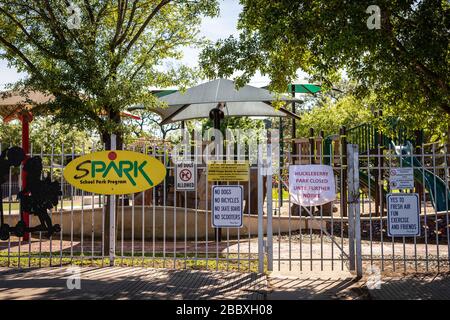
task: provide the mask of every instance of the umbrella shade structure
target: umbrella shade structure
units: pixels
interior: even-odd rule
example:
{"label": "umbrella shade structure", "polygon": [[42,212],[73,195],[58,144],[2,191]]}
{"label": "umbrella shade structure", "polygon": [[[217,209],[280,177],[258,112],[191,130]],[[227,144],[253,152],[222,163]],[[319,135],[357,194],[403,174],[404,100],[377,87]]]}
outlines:
{"label": "umbrella shade structure", "polygon": [[[53,96],[44,94],[40,92],[34,91],[28,92],[26,97],[22,96],[19,92],[8,91],[0,94],[0,114],[5,122],[7,122],[17,118],[22,122],[22,148],[27,155],[30,151],[29,130],[29,124],[32,120],[32,116],[31,111],[33,103],[44,103],[53,99]],[[23,212],[23,219],[26,226],[29,226],[29,212]],[[23,169],[21,173],[22,188],[25,188],[26,184],[26,175]],[[23,238],[24,242],[29,240],[29,233],[25,233]]]}
{"label": "umbrella shade structure", "polygon": [[[217,79],[188,89],[184,92],[177,91],[160,97],[161,101],[165,102],[169,106],[166,108],[157,108],[151,109],[162,117],[162,124],[201,118],[208,118],[211,110],[218,107],[220,105],[225,116],[254,116],[277,117],[287,117],[300,118],[283,107],[276,109],[271,104],[276,101],[282,101],[286,103],[297,102],[302,101],[292,97],[282,96],[278,96],[265,89],[258,88],[248,85],[237,90],[233,81],[226,79]],[[136,107],[132,109],[143,108],[141,107]]]}

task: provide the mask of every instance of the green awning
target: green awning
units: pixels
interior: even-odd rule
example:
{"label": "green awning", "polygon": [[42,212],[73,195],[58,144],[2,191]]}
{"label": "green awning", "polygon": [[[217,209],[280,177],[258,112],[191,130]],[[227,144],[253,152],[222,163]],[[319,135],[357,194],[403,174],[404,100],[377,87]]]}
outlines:
{"label": "green awning", "polygon": [[297,93],[307,93],[314,94],[321,91],[321,87],[317,85],[311,84],[291,84],[287,86],[289,87],[288,88],[287,92],[291,94],[293,90],[292,90],[294,86],[294,92]]}
{"label": "green awning", "polygon": [[177,92],[177,90],[152,90],[152,94],[157,97],[160,98],[167,95],[171,94],[175,92]]}

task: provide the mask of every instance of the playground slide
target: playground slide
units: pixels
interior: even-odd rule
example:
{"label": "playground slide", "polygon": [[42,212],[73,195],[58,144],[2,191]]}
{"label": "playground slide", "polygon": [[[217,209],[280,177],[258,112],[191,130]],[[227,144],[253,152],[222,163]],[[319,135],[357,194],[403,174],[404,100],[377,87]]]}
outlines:
{"label": "playground slide", "polygon": [[[442,179],[423,167],[419,159],[415,156],[411,156],[413,148],[411,142],[407,141],[406,146],[396,146],[392,140],[389,142],[392,144],[397,155],[402,155],[402,165],[408,167],[414,166],[414,180],[421,184],[425,182],[424,186],[429,193],[433,206],[438,212],[450,210],[450,192],[448,188],[446,188],[446,183]],[[369,186],[370,188],[370,193],[372,196],[376,194],[376,190],[377,186],[374,177],[369,177],[365,171],[360,170],[359,173],[361,189],[364,193],[369,194]],[[382,188],[382,195],[384,199],[389,190]],[[324,151],[324,155],[329,155],[330,148],[326,147]],[[324,142],[330,144],[329,137]],[[329,157],[325,157],[325,159],[329,159]]]}
{"label": "playground slide", "polygon": [[397,155],[402,155],[402,162],[403,166],[409,167],[414,166],[414,178],[418,183],[423,184],[425,181],[425,187],[429,193],[431,198],[432,203],[434,207],[437,211],[447,211],[447,207],[450,207],[450,193],[446,187],[446,183],[439,177],[435,175],[430,171],[423,168],[422,164],[418,158],[414,156],[411,156],[413,148],[411,143],[408,140],[406,146],[394,146]]}
{"label": "playground slide", "polygon": [[[369,177],[365,171],[359,170],[359,178],[361,190],[367,195],[371,194],[371,197],[375,197],[376,192],[378,191],[377,188],[378,187],[376,182],[374,178],[373,177]],[[383,199],[385,199],[387,192],[383,187],[381,191]],[[369,191],[369,186],[370,188],[370,194]]]}
{"label": "playground slide", "polygon": [[[374,177],[366,175],[367,170],[359,170],[359,177],[361,190],[368,196],[375,197],[375,195],[378,191],[377,188],[377,184]],[[324,140],[324,159],[323,157],[324,164],[330,165],[331,143],[331,135]],[[383,188],[381,189],[383,200],[387,196],[388,191]],[[370,187],[370,192],[368,191]]]}

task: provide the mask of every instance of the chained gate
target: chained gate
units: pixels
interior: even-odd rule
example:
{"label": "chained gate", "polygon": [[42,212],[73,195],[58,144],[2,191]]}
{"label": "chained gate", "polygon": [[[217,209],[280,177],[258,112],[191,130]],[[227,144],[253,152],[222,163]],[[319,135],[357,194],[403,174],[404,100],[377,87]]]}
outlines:
{"label": "chained gate", "polygon": [[[248,181],[208,181],[208,166],[200,161],[184,179],[195,186],[187,191],[177,185],[177,169],[170,152],[171,146],[167,143],[140,141],[124,146],[125,150],[141,152],[156,158],[166,166],[166,176],[162,183],[152,189],[135,194],[112,197],[94,194],[79,190],[66,183],[61,171],[71,160],[94,151],[102,150],[102,146],[54,146],[49,150],[41,150],[32,146],[30,156],[39,155],[43,160],[45,174],[60,182],[62,194],[58,206],[51,213],[52,221],[61,225],[61,232],[48,239],[42,231],[26,238],[12,236],[6,241],[0,241],[0,267],[29,267],[62,266],[70,264],[104,266],[138,266],[242,271],[247,272],[280,271],[303,272],[350,270],[359,275],[377,268],[381,271],[449,271],[449,172],[447,151],[435,145],[424,145],[408,151],[378,146],[377,151],[347,143],[342,135],[327,140],[323,138],[297,139],[279,154],[279,164],[277,168],[268,160],[254,162],[250,165]],[[420,203],[420,234],[412,237],[389,237],[386,198],[389,188],[389,175],[392,168],[411,167],[414,173],[414,188],[404,192],[418,192]],[[318,206],[301,206],[293,202],[288,192],[288,164],[323,164],[331,166],[334,174],[337,198],[331,203]],[[241,185],[243,202],[242,227],[213,228],[211,214],[213,186]],[[19,217],[19,206],[15,199],[21,182],[19,171],[10,170],[8,182],[1,187],[6,224],[15,225]],[[238,160],[253,161],[257,154],[247,154]],[[257,149],[267,148],[267,154],[272,154],[271,145],[264,145]],[[31,224],[37,223],[32,216]],[[192,160],[200,155],[194,154]]]}

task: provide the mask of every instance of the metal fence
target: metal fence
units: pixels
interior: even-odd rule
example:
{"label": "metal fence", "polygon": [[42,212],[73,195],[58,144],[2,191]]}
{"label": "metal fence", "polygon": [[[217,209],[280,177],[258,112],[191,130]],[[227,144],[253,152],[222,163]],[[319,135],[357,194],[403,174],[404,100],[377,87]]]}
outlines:
{"label": "metal fence", "polygon": [[[450,259],[449,225],[449,203],[450,199],[449,184],[449,171],[448,160],[450,156],[444,146],[440,147],[436,144],[423,144],[414,148],[410,145],[384,147],[380,146],[373,152],[368,151],[359,155],[360,165],[360,176],[361,194],[360,207],[362,242],[363,246],[362,257],[365,266],[375,266],[382,271],[400,271],[404,272],[431,271],[448,271]],[[412,168],[414,175],[414,188],[391,192],[414,193],[419,194],[420,217],[420,235],[411,237],[389,237],[387,233],[388,226],[386,197],[389,191],[389,179],[390,173],[394,168]]]}
{"label": "metal fence", "polygon": [[[174,184],[175,167],[170,144],[140,143],[124,146],[124,149],[143,153],[155,157],[165,165],[167,173],[163,182],[156,187],[141,193],[112,197],[88,193],[68,185],[62,174],[62,170],[69,161],[85,154],[96,151],[95,145],[83,147],[81,152],[75,152],[75,146],[55,146],[51,153],[33,153],[29,156],[39,155],[43,159],[45,175],[60,182],[62,195],[57,208],[52,209],[51,216],[53,222],[61,225],[61,232],[47,240],[44,232],[34,233],[27,241],[13,236],[7,241],[0,241],[0,265],[9,267],[60,266],[69,264],[105,266],[112,264],[123,266],[141,266],[175,268],[191,268],[251,271],[258,271],[258,247],[257,243],[258,219],[256,192],[257,165],[250,166],[250,182],[238,183],[244,187],[244,226],[238,229],[225,228],[219,233],[211,226],[211,187],[219,183],[208,182],[206,163],[197,165],[197,188],[193,191],[177,191]],[[11,182],[6,186],[7,193],[4,200],[5,222],[12,226],[18,222],[20,215],[19,205],[15,200]],[[108,198],[115,198],[115,219],[114,223],[109,222]],[[114,253],[109,253],[110,226],[114,226]],[[239,158],[239,160],[249,160],[249,154]],[[35,225],[39,222],[33,217],[30,224]],[[201,155],[193,154],[189,160],[193,160]]]}
{"label": "metal fence", "polygon": [[[177,191],[175,187],[175,165],[171,153],[172,146],[168,144],[146,143],[127,145],[124,149],[145,153],[156,158],[165,165],[167,173],[163,182],[156,187],[140,193],[115,197],[115,218],[111,223],[107,196],[91,194],[68,185],[62,174],[62,169],[70,160],[96,150],[95,145],[78,148],[74,146],[57,146],[49,153],[31,153],[44,159],[45,173],[61,183],[62,194],[58,206],[51,213],[52,221],[61,225],[62,231],[48,240],[43,233],[35,233],[27,241],[13,236],[7,241],[0,241],[0,266],[19,267],[63,266],[69,264],[105,266],[112,264],[123,266],[147,266],[151,267],[249,271],[277,270],[284,271],[356,270],[360,273],[370,267],[378,267],[382,271],[447,271],[449,267],[449,171],[447,150],[439,149],[437,145],[424,145],[410,150],[380,147],[358,155],[357,145],[347,145],[344,134],[328,141],[320,137],[285,142],[279,156],[279,167],[268,173],[260,163],[250,165],[249,182],[208,182],[207,165],[203,162],[196,167],[197,178],[195,191]],[[387,235],[387,220],[386,195],[389,191],[389,172],[393,167],[413,167],[416,187],[408,192],[418,192],[421,200],[420,206],[421,234],[415,237],[392,238]],[[337,200],[333,203],[316,207],[301,207],[292,202],[288,193],[288,169],[290,164],[326,164],[332,166],[336,182]],[[220,233],[211,225],[211,187],[220,184],[242,184],[244,191],[243,228],[223,228]],[[11,176],[3,191],[6,224],[15,225],[19,218],[19,206],[13,196],[17,190]],[[256,156],[248,152],[238,160],[249,160]],[[194,152],[189,160],[195,160],[199,155]],[[109,252],[111,240],[113,251]]]}

